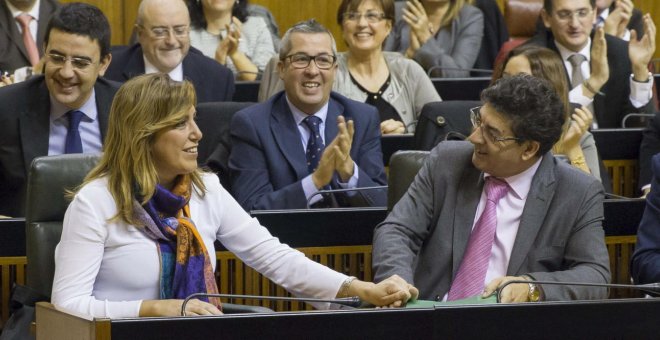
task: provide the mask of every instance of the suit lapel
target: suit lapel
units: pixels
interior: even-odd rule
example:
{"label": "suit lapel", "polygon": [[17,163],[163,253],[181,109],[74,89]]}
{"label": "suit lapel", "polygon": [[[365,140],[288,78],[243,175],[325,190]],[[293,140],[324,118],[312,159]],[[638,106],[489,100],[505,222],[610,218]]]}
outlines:
{"label": "suit lapel", "polygon": [[283,93],[280,97],[274,100],[272,108],[272,112],[270,120],[270,124],[271,132],[280,150],[286,159],[295,171],[298,179],[303,178],[308,175],[308,172],[304,149],[301,143],[301,138],[292,113],[289,108]]}
{"label": "suit lapel", "polygon": [[339,115],[344,115],[344,107],[338,102],[330,97],[328,108],[325,124],[325,133],[324,131],[325,144],[326,146],[331,143],[338,134],[337,119]]}
{"label": "suit lapel", "polygon": [[[48,24],[48,20],[38,20],[37,38],[36,42],[37,46],[41,57],[43,54],[43,45],[45,37],[45,32]],[[57,9],[55,4],[50,1],[42,0],[39,12],[39,18],[47,18],[51,17],[52,13]]]}
{"label": "suit lapel", "polygon": [[145,73],[145,66],[144,59],[141,47],[138,43],[132,47],[132,51],[130,51],[130,55],[123,72],[124,80],[128,80],[136,76],[141,75]]}
{"label": "suit lapel", "polygon": [[481,195],[484,183],[483,174],[470,164],[470,168],[465,171],[460,182],[455,209],[453,237],[453,269],[452,277],[454,277],[459,268],[461,262],[466,250],[468,241],[471,233],[476,211]]}
{"label": "suit lapel", "polygon": [[30,105],[24,113],[20,115],[19,122],[19,132],[23,151],[24,165],[27,173],[29,173],[32,160],[37,157],[41,156],[48,155],[50,107],[50,100],[45,82],[43,78],[36,88],[33,100],[30,101]]}
{"label": "suit lapel", "polygon": [[104,142],[108,124],[108,118],[113,97],[112,93],[108,90],[108,87],[104,81],[98,78],[95,87],[95,97],[97,109],[97,116],[101,135],[101,139],[102,143]]}
{"label": "suit lapel", "polygon": [[[28,60],[28,55],[23,43],[22,35],[20,34],[16,25],[16,22],[7,6],[5,1],[1,1],[0,7],[5,14],[0,21],[0,26],[4,26],[4,29],[9,33],[8,35],[10,39],[13,43],[19,50],[26,60]],[[36,46],[40,49],[42,47]]]}
{"label": "suit lapel", "polygon": [[530,189],[520,221],[520,223],[512,251],[507,272],[507,275],[516,275],[524,262],[535,239],[542,226],[550,204],[554,195],[556,186],[554,167],[554,158],[549,151],[544,156],[538,169],[532,180]]}

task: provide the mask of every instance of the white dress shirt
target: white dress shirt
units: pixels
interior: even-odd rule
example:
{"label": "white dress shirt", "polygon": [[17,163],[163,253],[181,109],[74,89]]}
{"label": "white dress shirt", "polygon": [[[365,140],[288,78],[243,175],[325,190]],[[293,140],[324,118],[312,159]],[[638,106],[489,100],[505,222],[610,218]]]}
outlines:
{"label": "white dress shirt", "polygon": [[[168,74],[172,80],[179,81],[183,81],[183,73],[182,62],[181,62],[171,71]],[[145,74],[160,73],[158,72],[162,72],[156,68],[152,63],[151,64],[144,54],[143,57],[145,65]]]}
{"label": "white dress shirt", "polygon": [[[57,308],[98,317],[121,318],[138,316],[142,301],[159,299],[160,261],[157,243],[148,237],[136,226],[119,221],[110,221],[117,213],[116,205],[108,189],[107,177],[90,182],[79,191],[69,206],[65,215],[61,239],[55,251],[55,272],[52,295],[52,302]],[[216,263],[213,241],[218,240],[246,264],[294,294],[301,296],[330,299],[335,297],[347,276],[306,258],[302,253],[283,244],[255,219],[250,217],[221,185],[214,174],[204,174],[202,178],[207,190],[204,197],[200,197],[194,189],[189,205],[191,216],[204,243],[214,270]],[[330,304],[319,304],[318,308],[329,308]]]}

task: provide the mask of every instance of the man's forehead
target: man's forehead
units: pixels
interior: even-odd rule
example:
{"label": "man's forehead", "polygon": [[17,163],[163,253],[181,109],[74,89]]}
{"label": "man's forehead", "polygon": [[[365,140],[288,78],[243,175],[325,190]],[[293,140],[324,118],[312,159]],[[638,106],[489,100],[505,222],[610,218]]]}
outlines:
{"label": "man's forehead", "polygon": [[553,7],[555,11],[562,10],[573,10],[585,8],[592,8],[590,0],[553,0]]}
{"label": "man's forehead", "polygon": [[142,19],[144,25],[153,26],[176,26],[187,25],[191,22],[186,7],[181,8],[176,4],[163,4],[159,5],[153,4],[149,4],[145,9]]}
{"label": "man's forehead", "polygon": [[322,53],[332,54],[332,41],[330,37],[327,33],[308,33],[296,32],[291,35],[291,53],[306,52],[311,55],[316,55]]}
{"label": "man's forehead", "polygon": [[96,55],[100,55],[101,51],[99,40],[93,39],[89,36],[66,32],[54,29],[50,32],[48,44],[46,46],[47,51],[55,51],[63,55],[82,56],[92,57]]}
{"label": "man's forehead", "polygon": [[493,106],[487,103],[481,107],[480,112],[482,121],[490,127],[500,131],[501,132],[505,132],[512,129],[510,127],[511,123],[510,119],[503,113],[496,110]]}

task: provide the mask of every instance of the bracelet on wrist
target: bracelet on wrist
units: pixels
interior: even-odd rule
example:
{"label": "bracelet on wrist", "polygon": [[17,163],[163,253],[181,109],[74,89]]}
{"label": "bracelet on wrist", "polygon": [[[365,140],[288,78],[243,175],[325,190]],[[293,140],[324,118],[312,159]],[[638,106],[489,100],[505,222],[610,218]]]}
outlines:
{"label": "bracelet on wrist", "polygon": [[603,92],[595,90],[589,83],[588,80],[584,80],[583,85],[591,92],[595,94],[593,95],[597,94],[602,96],[606,96],[605,95]]}
{"label": "bracelet on wrist", "polygon": [[586,161],[584,157],[585,156],[579,156],[574,159],[571,159],[570,161],[571,165],[578,166],[582,166],[586,165]]}
{"label": "bracelet on wrist", "polygon": [[346,278],[342,284],[340,288],[338,296],[341,298],[350,296],[349,295],[349,289],[351,284],[355,279],[356,281],[356,277],[352,276],[351,276],[347,278]]}

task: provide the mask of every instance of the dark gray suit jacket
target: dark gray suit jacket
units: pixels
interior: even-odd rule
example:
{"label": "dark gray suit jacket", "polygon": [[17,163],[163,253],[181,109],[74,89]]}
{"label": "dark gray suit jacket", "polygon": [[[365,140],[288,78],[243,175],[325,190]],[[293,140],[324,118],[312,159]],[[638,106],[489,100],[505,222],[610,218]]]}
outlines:
{"label": "dark gray suit jacket", "polygon": [[[24,209],[27,177],[33,158],[48,155],[50,120],[50,99],[44,76],[35,76],[24,82],[0,88],[0,102],[4,106],[0,110],[0,215],[24,216]],[[103,141],[107,128],[111,103],[119,85],[99,77],[94,87],[95,91],[101,137]]]}
{"label": "dark gray suit jacket", "polygon": [[[5,1],[0,1],[0,70],[12,73],[16,69],[22,67],[31,65],[28,59],[28,55],[23,42],[22,36],[17,27],[16,22],[8,8]],[[37,46],[41,57],[43,53],[43,46],[46,27],[52,15],[59,6],[56,0],[41,0],[40,4],[36,46]]]}
{"label": "dark gray suit jacket", "polygon": [[[448,291],[465,252],[483,186],[483,173],[472,165],[473,146],[467,142],[446,141],[441,143],[433,150],[407,192],[395,206],[385,221],[376,227],[373,244],[373,265],[376,282],[397,274],[420,289],[420,299],[442,298]],[[507,275],[516,276],[526,274],[538,280],[606,283],[610,281],[609,260],[601,224],[603,219],[602,186],[596,179],[556,159],[548,152],[544,157],[533,179],[510,258]],[[607,289],[585,287],[548,285],[543,287],[546,300],[594,299],[607,297]]]}

